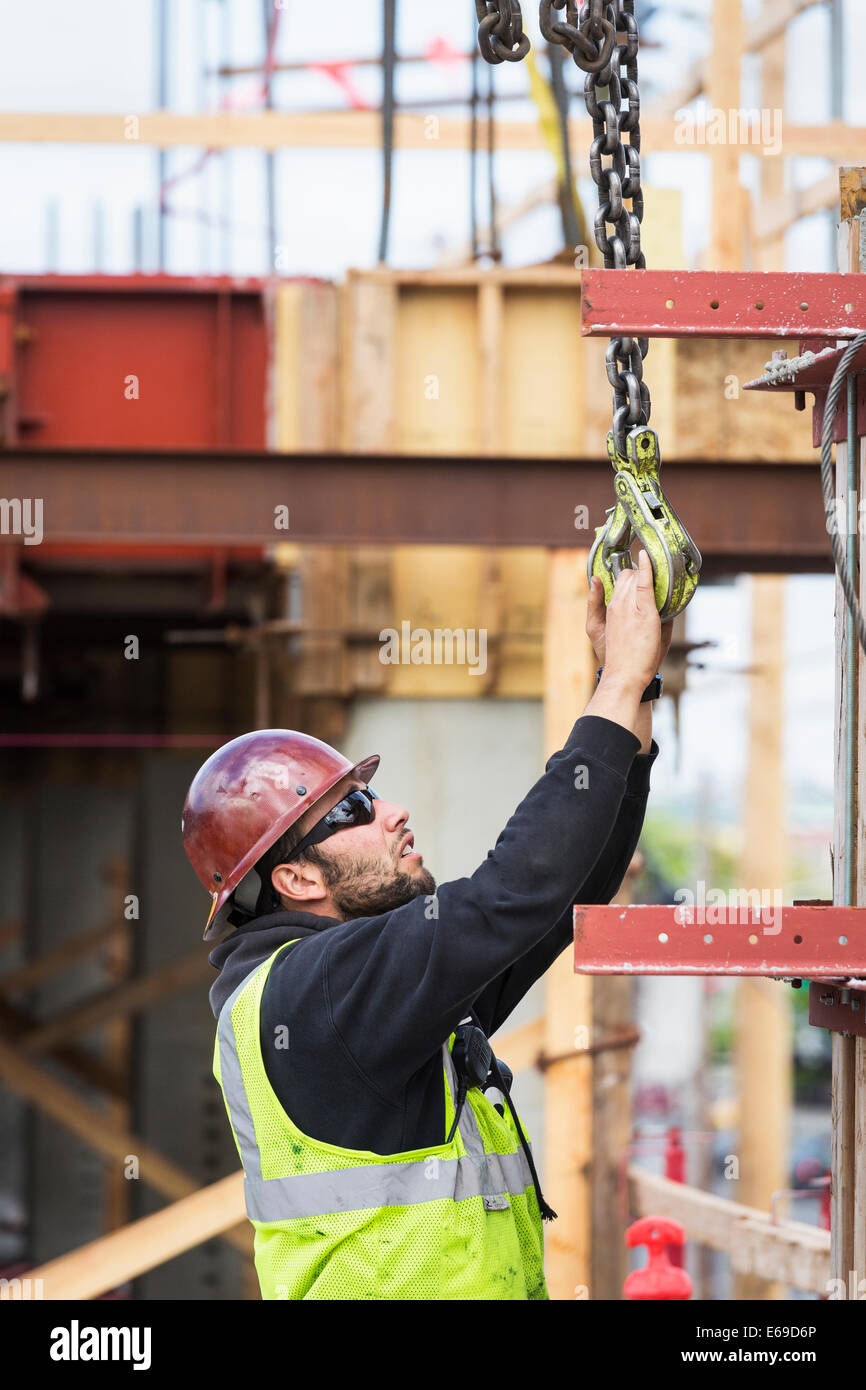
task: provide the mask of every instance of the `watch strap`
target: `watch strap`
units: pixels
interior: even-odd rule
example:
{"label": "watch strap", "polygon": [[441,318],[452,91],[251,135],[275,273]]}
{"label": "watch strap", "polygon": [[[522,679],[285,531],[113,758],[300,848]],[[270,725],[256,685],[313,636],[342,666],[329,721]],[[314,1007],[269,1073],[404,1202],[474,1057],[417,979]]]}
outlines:
{"label": "watch strap", "polygon": [[[661,674],[657,673],[653,679],[645,689],[641,697],[641,703],[651,702],[661,697],[663,690],[663,680]],[[597,685],[600,680],[602,674],[603,668],[598,668],[597,673]]]}

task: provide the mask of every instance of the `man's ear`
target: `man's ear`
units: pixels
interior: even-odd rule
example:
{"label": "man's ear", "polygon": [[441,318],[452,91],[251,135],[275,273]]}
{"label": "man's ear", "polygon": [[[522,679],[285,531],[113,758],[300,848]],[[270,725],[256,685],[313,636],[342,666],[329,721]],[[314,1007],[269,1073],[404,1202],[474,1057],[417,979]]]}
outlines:
{"label": "man's ear", "polygon": [[272,885],[279,896],[299,903],[304,902],[320,901],[326,897],[327,893],[320,869],[314,865],[302,861],[279,865],[274,868],[271,875]]}

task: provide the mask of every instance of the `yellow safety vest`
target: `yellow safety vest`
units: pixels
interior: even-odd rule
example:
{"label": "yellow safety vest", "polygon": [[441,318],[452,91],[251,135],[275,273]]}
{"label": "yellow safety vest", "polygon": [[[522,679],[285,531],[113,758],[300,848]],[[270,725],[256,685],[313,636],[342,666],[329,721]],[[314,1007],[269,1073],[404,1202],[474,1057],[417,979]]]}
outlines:
{"label": "yellow safety vest", "polygon": [[264,1299],[548,1300],[544,1276],[542,1221],[531,1173],[509,1110],[502,1117],[480,1089],[470,1089],[452,1142],[444,1142],[453,1122],[457,1082],[451,1053],[455,1034],[442,1046],[445,1122],[443,1142],[431,1148],[388,1154],[332,1146],[301,1131],[281,1105],[267,1077],[260,1044],[261,996],[274,961],[286,942],[246,978],[226,1002],[219,1015],[214,1064],[244,1170],[247,1214],[255,1229],[255,1260]]}

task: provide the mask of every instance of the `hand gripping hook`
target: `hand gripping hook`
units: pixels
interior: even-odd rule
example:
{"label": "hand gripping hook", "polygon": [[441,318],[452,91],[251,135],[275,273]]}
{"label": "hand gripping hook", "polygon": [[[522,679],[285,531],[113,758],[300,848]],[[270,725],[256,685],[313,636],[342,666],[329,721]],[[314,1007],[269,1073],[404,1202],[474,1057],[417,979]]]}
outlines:
{"label": "hand gripping hook", "polygon": [[606,605],[611,600],[615,581],[622,569],[633,567],[630,546],[637,538],[649,554],[653,573],[655,601],[662,621],[669,621],[685,609],[697,588],[702,557],[662,491],[659,478],[660,454],[657,434],[644,426],[636,426],[626,436],[626,458],[615,449],[612,430],[608,435],[608,453],[615,472],[616,505],[608,510],[606,523],[598,528],[588,561],[588,577],[596,575],[602,580]]}

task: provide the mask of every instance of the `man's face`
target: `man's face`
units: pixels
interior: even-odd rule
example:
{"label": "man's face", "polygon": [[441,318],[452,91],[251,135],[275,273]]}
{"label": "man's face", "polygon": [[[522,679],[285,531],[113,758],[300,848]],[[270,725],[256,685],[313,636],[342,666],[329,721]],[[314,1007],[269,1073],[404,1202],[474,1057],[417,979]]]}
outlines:
{"label": "man's face", "polygon": [[[326,861],[325,866],[301,858],[274,870],[273,884],[290,907],[346,920],[388,912],[417,897],[434,893],[436,885],[432,876],[424,867],[422,855],[414,849],[414,836],[408,828],[409,811],[396,803],[380,799],[373,802],[373,818],[369,823],[342,828],[314,847],[319,859]],[[359,778],[346,777],[302,817],[297,826],[301,837],[305,836],[350,790],[366,786]]]}

